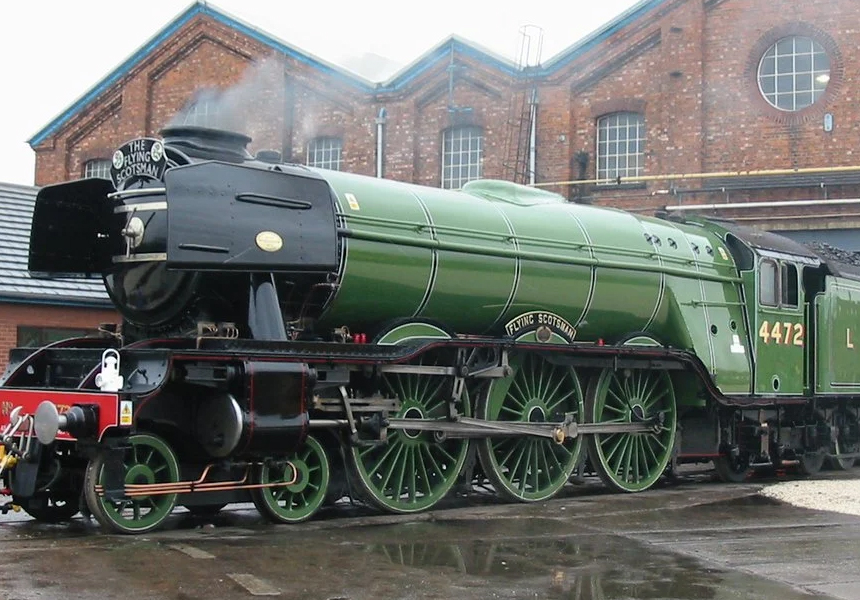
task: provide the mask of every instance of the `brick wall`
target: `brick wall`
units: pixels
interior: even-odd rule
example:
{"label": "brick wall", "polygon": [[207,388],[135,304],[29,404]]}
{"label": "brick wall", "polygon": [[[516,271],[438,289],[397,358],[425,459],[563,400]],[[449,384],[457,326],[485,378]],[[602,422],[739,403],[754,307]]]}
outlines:
{"label": "brick wall", "polygon": [[111,310],[46,306],[40,305],[6,304],[0,304],[0,374],[5,368],[8,360],[9,350],[17,346],[17,332],[19,326],[28,326],[44,328],[96,329],[100,323],[116,323],[120,321],[118,314]]}
{"label": "brick wall", "polygon": [[[859,165],[860,107],[856,95],[860,56],[853,51],[860,36],[860,3],[851,0],[666,0],[594,45],[583,48],[534,81],[538,96],[537,180],[547,182],[579,178],[578,156],[587,156],[585,178],[595,177],[596,120],[618,109],[643,112],[647,131],[645,175]],[[527,87],[503,70],[452,43],[453,55],[442,56],[395,91],[377,92],[359,86],[340,75],[285,56],[271,57],[269,48],[208,17],[198,15],[99,99],[37,148],[37,185],[79,177],[86,159],[110,156],[110,150],[132,136],[155,134],[200,88],[241,89],[232,96],[247,132],[255,138],[252,149],[272,148],[285,151],[286,159],[304,163],[306,143],[315,136],[342,137],[344,170],[370,175],[375,174],[376,115],[385,106],[385,173],[388,178],[439,186],[442,131],[453,125],[476,125],[484,128],[484,177],[510,177],[512,128],[518,112],[513,108]],[[755,72],[761,55],[773,41],[787,34],[810,35],[826,47],[832,60],[832,78],[825,97],[809,108],[794,114],[769,107],[758,90]],[[666,203],[741,201],[822,197],[825,192],[813,188],[767,191],[702,192],[667,197],[669,189],[696,190],[709,182],[689,179],[672,184],[664,180],[622,189],[586,187],[582,193],[594,202],[647,210]],[[836,186],[826,189],[829,198],[857,197],[858,187]],[[797,217],[796,226],[811,216],[809,210],[780,209],[779,214]],[[825,111],[835,116],[835,131],[826,134],[821,126]],[[561,184],[552,188],[567,195],[572,188]],[[449,87],[450,66],[454,69],[453,86]],[[779,215],[764,211],[757,218]]]}

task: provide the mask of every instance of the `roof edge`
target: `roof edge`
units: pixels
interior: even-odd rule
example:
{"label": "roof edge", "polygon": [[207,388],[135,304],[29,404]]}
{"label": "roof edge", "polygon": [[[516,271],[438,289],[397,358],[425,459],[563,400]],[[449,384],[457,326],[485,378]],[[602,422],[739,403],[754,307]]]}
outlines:
{"label": "roof edge", "polygon": [[515,75],[521,71],[512,60],[507,59],[492,51],[456,34],[448,36],[392,75],[391,77],[379,85],[378,92],[390,92],[399,90],[419,76],[446,54],[455,49],[489,63],[510,75]]}
{"label": "roof edge", "polygon": [[126,74],[148,54],[198,14],[204,11],[208,7],[196,1],[166,25],[103,78],[50,121],[47,125],[34,134],[27,142],[33,149],[65,124],[69,119],[94,100]]}
{"label": "roof edge", "polygon": [[638,19],[645,13],[667,1],[668,0],[641,0],[622,13],[554,56],[544,64],[537,74],[543,76],[551,74],[578,56],[598,45],[612,35]]}
{"label": "roof edge", "polygon": [[116,310],[115,307],[109,299],[100,300],[96,299],[88,300],[84,299],[58,298],[51,298],[34,294],[0,294],[0,304],[18,304],[48,306],[71,308],[108,309]]}
{"label": "roof edge", "polygon": [[75,115],[92,102],[128,73],[154,50],[194,18],[198,15],[205,15],[224,25],[285,55],[326,72],[339,76],[356,86],[372,93],[378,85],[355,74],[285,42],[201,0],[197,0],[173,19],[139,47],[107,75],[74,101],[56,116],[45,126],[26,141],[33,149],[55,133]]}

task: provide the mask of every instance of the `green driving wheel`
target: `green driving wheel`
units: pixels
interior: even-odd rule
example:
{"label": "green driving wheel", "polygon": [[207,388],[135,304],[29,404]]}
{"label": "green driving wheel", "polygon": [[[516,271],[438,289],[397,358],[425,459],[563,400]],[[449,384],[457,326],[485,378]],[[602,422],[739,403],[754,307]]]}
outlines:
{"label": "green driving wheel", "polygon": [[[351,447],[346,459],[358,485],[360,494],[383,510],[395,513],[410,513],[428,509],[442,500],[457,480],[467,456],[469,444],[467,439],[437,439],[433,431],[401,429],[389,429],[386,443],[376,445]],[[397,398],[400,409],[394,414],[388,414],[392,418],[430,421],[447,419],[453,381],[451,377],[421,373],[391,373],[383,377],[383,392]],[[433,353],[432,357],[424,354],[415,364],[423,366],[447,366],[451,361],[441,359],[445,354]],[[460,413],[469,414],[469,399],[465,388],[461,396]]]}
{"label": "green driving wheel", "polygon": [[262,464],[259,475],[259,484],[275,484],[296,481],[287,485],[253,489],[251,494],[254,503],[261,515],[276,523],[295,523],[307,520],[317,512],[327,495],[330,478],[330,465],[325,449],[315,437],[308,435],[302,449],[289,456],[284,463],[271,462]]}
{"label": "green driving wheel", "polygon": [[676,405],[672,382],[668,372],[659,370],[635,369],[616,370],[608,368],[603,369],[591,385],[586,400],[586,412],[591,423],[628,423],[655,420],[653,429],[645,432],[593,434],[588,441],[589,456],[593,466],[606,485],[619,491],[636,492],[648,489],[660,478],[671,458],[676,428]]}
{"label": "green driving wheel", "polygon": [[[511,356],[510,362],[514,375],[493,382],[477,405],[476,417],[490,421],[511,422],[562,423],[569,414],[576,423],[581,423],[584,412],[581,388],[575,372],[572,368],[552,364],[535,354]],[[548,438],[524,435],[505,437],[485,438],[477,442],[479,458],[486,477],[501,496],[515,501],[540,501],[552,497],[566,484],[578,462],[582,443],[582,437],[570,438],[560,443]]]}
{"label": "green driving wheel", "polygon": [[[122,495],[110,499],[101,489],[105,482],[105,469],[110,454],[101,451],[88,465],[85,476],[84,487],[86,502],[92,514],[104,528],[120,533],[131,534],[148,532],[158,527],[170,514],[176,502],[177,494],[158,494],[129,497]],[[166,442],[157,436],[149,434],[136,434],[128,438],[126,447],[121,450],[121,465],[125,485],[167,484],[179,482],[179,469],[175,455]]]}

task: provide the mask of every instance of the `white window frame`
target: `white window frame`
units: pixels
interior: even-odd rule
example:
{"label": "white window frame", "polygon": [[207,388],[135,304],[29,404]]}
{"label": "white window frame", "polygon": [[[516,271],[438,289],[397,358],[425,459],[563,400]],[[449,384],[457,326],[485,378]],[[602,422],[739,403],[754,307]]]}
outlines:
{"label": "white window frame", "polygon": [[643,114],[636,112],[616,112],[601,116],[597,121],[596,134],[596,177],[602,185],[616,182],[618,177],[633,177],[642,176],[644,169],[644,151],[646,139],[645,120]]}
{"label": "white window frame", "polygon": [[341,138],[333,137],[318,137],[309,141],[307,145],[306,156],[306,164],[311,167],[340,171],[342,166],[342,162],[343,142]]}
{"label": "white window frame", "polygon": [[441,170],[441,188],[446,189],[460,189],[465,183],[482,178],[483,154],[483,130],[479,127],[473,126],[452,127],[443,132]]}
{"label": "white window frame", "polygon": [[219,104],[215,99],[205,98],[201,98],[194,101],[182,111],[182,125],[217,128],[219,124]]}
{"label": "white window frame", "polygon": [[779,39],[768,48],[760,60],[757,71],[757,81],[760,92],[766,101],[776,109],[787,112],[796,112],[814,104],[824,93],[830,80],[831,60],[823,46],[813,38],[801,35],[791,35]]}
{"label": "white window frame", "polygon": [[85,161],[83,177],[86,178],[95,178],[110,179],[111,163],[109,159],[98,158]]}

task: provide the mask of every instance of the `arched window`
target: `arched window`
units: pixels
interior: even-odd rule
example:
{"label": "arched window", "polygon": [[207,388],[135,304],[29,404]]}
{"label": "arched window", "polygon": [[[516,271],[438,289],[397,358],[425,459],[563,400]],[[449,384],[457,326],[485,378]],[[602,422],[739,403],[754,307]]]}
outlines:
{"label": "arched window", "polygon": [[341,170],[342,158],[342,141],[340,138],[328,137],[319,137],[310,141],[307,146],[307,156],[306,163],[308,166],[333,170]]}
{"label": "arched window", "polygon": [[644,155],[645,133],[644,118],[642,114],[631,112],[619,112],[600,117],[597,122],[597,144],[596,157],[597,179],[604,180],[609,183],[619,177],[634,177],[642,174],[644,166]]}
{"label": "arched window", "polygon": [[86,161],[83,174],[84,178],[97,178],[110,179],[111,160],[105,159],[94,159]]}
{"label": "arched window", "polygon": [[443,189],[460,189],[466,182],[482,178],[483,148],[483,136],[481,127],[459,127],[448,129],[443,133],[442,150],[442,166],[441,181]]}
{"label": "arched window", "polygon": [[760,91],[769,104],[780,110],[789,111],[798,111],[812,104],[822,96],[830,80],[830,58],[822,45],[810,37],[794,35],[782,38],[768,48],[760,60],[758,68],[758,80]]}

